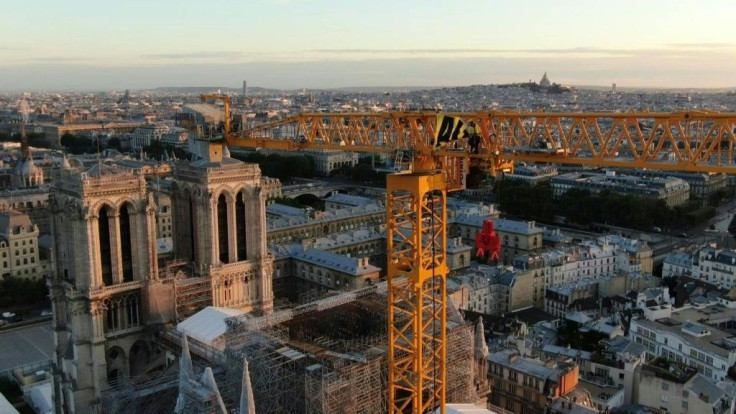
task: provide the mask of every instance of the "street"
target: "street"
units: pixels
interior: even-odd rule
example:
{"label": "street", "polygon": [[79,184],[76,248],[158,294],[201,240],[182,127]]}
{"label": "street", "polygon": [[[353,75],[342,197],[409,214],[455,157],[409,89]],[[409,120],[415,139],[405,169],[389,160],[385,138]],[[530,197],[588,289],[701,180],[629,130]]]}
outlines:
{"label": "street", "polygon": [[25,326],[0,332],[0,371],[17,367],[21,365],[47,360],[53,358],[53,331],[51,326],[51,322],[44,322],[39,324]]}

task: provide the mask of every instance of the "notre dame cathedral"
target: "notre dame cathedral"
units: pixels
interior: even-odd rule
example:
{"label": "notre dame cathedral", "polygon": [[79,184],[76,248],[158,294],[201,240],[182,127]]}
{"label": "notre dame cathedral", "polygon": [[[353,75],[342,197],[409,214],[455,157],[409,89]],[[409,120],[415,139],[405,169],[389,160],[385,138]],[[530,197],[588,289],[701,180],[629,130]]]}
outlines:
{"label": "notre dame cathedral", "polygon": [[[230,158],[226,147],[208,142],[199,142],[199,158],[193,161],[175,163],[172,177],[155,186],[147,184],[144,174],[99,162],[92,169],[74,168],[66,164],[49,198],[57,264],[51,290],[54,317],[56,374],[56,394],[65,413],[101,412],[101,393],[109,383],[121,378],[141,375],[162,362],[162,352],[153,342],[154,333],[209,305],[266,313],[272,311],[273,299],[271,282],[272,260],[266,249],[265,201],[268,181],[262,180],[259,167]],[[171,221],[173,233],[173,261],[160,261],[157,250],[156,221],[160,212],[156,202],[160,192],[171,199]],[[177,262],[175,270],[169,268],[169,262]]]}

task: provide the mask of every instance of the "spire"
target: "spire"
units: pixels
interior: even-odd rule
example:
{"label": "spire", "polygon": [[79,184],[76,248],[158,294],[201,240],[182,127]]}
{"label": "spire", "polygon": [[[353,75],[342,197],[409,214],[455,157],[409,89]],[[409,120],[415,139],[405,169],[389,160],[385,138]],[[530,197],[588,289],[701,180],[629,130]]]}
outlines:
{"label": "spire", "polygon": [[180,361],[180,370],[181,376],[186,376],[191,379],[195,378],[194,377],[193,365],[189,349],[188,342],[188,338],[186,334],[183,334],[181,348],[182,346],[182,353]]}
{"label": "spire", "polygon": [[29,107],[27,101],[21,100],[19,103],[19,112],[21,116],[21,146],[22,156],[27,160],[32,160],[32,156],[30,148],[27,141],[25,126],[29,119],[28,115],[29,113]]}
{"label": "spire", "polygon": [[231,158],[231,155],[229,150],[227,146],[223,146],[223,158]]}
{"label": "spire", "polygon": [[[218,412],[222,414],[228,414],[227,410],[216,383],[213,372],[211,367],[206,367],[204,372],[201,378],[200,383],[204,386],[211,392],[214,399],[218,408],[219,406],[219,411],[210,411],[213,413]],[[216,407],[211,407],[214,409]]]}
{"label": "spire", "polygon": [[169,155],[167,151],[168,150],[164,150],[163,156],[162,157],[162,161],[168,161],[170,160]]}
{"label": "spire", "polygon": [[244,356],[243,373],[242,386],[241,390],[240,405],[239,414],[254,414],[256,413],[250,378],[249,371],[249,365],[247,360]]}
{"label": "spire", "polygon": [[486,358],[489,354],[488,347],[485,338],[485,333],[483,324],[482,317],[479,317],[475,330],[474,343],[474,351],[476,359],[482,359]]}
{"label": "spire", "polygon": [[32,153],[29,145],[28,144],[25,127],[25,124],[21,124],[21,147],[22,157],[26,159],[27,160],[32,160]]}
{"label": "spire", "polygon": [[187,336],[185,332],[183,335],[181,344],[182,352],[179,363],[179,393],[174,411],[176,413],[182,413],[186,404],[186,398],[183,391],[189,386],[189,381],[194,378],[194,374],[191,356],[189,350]]}
{"label": "spire", "polygon": [[67,170],[71,169],[71,166],[68,159],[67,158],[65,153],[63,153],[62,156],[62,160],[61,165],[62,169]]}

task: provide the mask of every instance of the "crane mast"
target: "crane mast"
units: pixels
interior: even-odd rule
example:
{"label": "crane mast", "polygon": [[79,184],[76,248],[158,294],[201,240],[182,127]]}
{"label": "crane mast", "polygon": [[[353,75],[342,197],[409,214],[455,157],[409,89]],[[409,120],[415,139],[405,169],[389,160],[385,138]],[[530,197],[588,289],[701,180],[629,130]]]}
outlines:
{"label": "crane mast", "polygon": [[[432,412],[437,408],[445,414],[446,376],[446,278],[448,271],[446,260],[446,192],[465,189],[465,176],[472,166],[494,174],[513,171],[514,163],[520,161],[671,170],[713,173],[736,173],[736,113],[701,111],[667,113],[633,112],[625,113],[603,112],[558,113],[505,111],[451,113],[425,112],[331,113],[302,114],[265,124],[234,134],[230,131],[229,97],[218,95],[202,95],[202,100],[217,99],[225,103],[224,144],[237,147],[256,147],[283,150],[323,149],[375,153],[410,152],[413,157],[413,170],[389,175],[387,185],[389,410],[391,414]],[[473,135],[458,134],[460,126],[471,128]]]}

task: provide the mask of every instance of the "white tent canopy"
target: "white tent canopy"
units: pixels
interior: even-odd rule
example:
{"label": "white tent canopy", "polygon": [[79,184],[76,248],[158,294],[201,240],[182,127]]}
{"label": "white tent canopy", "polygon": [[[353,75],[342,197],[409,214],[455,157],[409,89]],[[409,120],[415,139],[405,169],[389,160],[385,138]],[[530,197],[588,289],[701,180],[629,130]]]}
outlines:
{"label": "white tent canopy", "polygon": [[246,313],[238,309],[208,306],[177,325],[177,331],[181,333],[185,333],[188,337],[216,348],[224,349],[224,342],[219,340],[225,334],[227,327],[225,320],[230,317]]}

